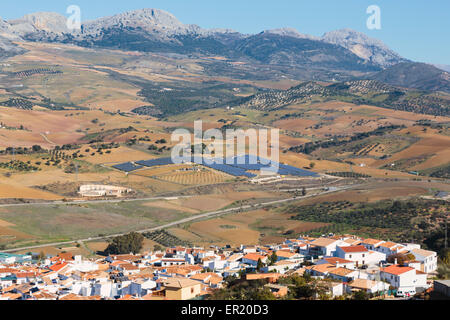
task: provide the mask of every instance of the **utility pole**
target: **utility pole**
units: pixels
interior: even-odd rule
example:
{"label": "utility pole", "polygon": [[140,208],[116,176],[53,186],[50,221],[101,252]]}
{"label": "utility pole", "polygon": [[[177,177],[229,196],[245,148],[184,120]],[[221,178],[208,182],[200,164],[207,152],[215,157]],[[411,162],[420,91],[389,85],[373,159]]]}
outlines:
{"label": "utility pole", "polygon": [[448,218],[446,214],[445,219],[445,252],[447,252],[448,245],[447,242],[447,233],[448,227],[447,229]]}

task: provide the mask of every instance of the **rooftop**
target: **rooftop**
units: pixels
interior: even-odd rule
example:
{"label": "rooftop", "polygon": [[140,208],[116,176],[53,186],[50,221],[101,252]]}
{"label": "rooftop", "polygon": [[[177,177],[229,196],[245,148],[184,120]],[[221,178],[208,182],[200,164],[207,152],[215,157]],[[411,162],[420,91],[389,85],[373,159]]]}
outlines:
{"label": "rooftop", "polygon": [[400,275],[404,273],[408,272],[415,269],[411,267],[406,267],[398,265],[392,265],[385,268],[381,268],[381,272],[382,270],[383,272],[395,275]]}
{"label": "rooftop", "polygon": [[367,248],[361,245],[357,245],[359,246],[355,246],[339,247],[339,248],[346,253],[355,253],[364,252],[368,252]]}

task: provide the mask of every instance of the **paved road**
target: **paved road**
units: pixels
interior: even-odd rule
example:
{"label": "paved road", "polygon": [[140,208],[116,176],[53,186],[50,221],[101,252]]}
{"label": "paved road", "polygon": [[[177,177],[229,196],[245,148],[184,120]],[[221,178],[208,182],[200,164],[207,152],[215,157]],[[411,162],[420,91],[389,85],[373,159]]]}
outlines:
{"label": "paved road", "polygon": [[[168,228],[182,224],[198,220],[232,213],[252,209],[262,208],[273,205],[314,197],[326,194],[333,193],[361,186],[360,184],[356,185],[352,185],[340,187],[333,187],[326,191],[316,194],[307,195],[302,197],[295,197],[251,205],[246,205],[239,207],[210,212],[201,214],[175,221],[170,223],[147,229],[135,231],[139,233],[151,232]],[[6,250],[0,252],[8,253],[26,250],[38,249],[39,248],[51,246],[58,246],[80,242],[93,241],[99,241],[107,238],[111,238],[127,234],[128,233],[123,233],[99,237],[95,237],[70,241],[43,244],[41,245],[31,246]],[[138,200],[131,199],[127,201],[136,201]],[[163,199],[161,198],[148,198],[151,199]],[[124,200],[113,200],[119,202]],[[162,198],[165,199],[175,199],[173,198]],[[69,202],[60,202],[66,204]],[[74,202],[79,204],[81,202]],[[95,202],[101,202],[100,200]]]}

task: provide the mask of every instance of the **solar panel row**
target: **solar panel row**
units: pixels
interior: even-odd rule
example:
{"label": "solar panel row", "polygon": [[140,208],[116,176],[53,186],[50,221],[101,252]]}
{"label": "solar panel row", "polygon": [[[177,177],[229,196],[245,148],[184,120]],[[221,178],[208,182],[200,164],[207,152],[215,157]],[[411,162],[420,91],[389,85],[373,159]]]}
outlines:
{"label": "solar panel row", "polygon": [[137,164],[142,165],[148,167],[160,166],[165,165],[169,165],[174,164],[171,158],[160,158],[156,159],[139,161],[136,162]]}
{"label": "solar panel row", "polygon": [[233,166],[247,170],[256,171],[262,170],[269,171],[282,175],[303,176],[311,176],[316,177],[319,175],[313,172],[298,168],[288,165],[281,164],[276,162],[272,162],[267,159],[255,156],[249,155],[244,155],[246,156],[241,156],[227,159],[227,164]]}
{"label": "solar panel row", "polygon": [[256,177],[256,175],[247,172],[246,170],[232,166],[231,166],[224,164],[220,164],[216,163],[212,164],[208,164],[204,163],[203,165],[205,166],[213,169],[219,171],[235,176],[244,176],[250,178]]}
{"label": "solar panel row", "polygon": [[[261,158],[256,156],[246,155],[237,157],[224,159],[215,159],[213,164],[204,163],[201,165],[235,176],[256,177],[256,175],[246,171],[258,171],[262,170],[280,174],[281,175],[304,176],[318,177],[318,174],[313,172],[287,165],[281,164],[275,162],[271,163],[268,159]],[[130,162],[125,163],[113,166],[113,167],[126,172],[130,172],[145,167],[151,167],[169,165],[174,164],[172,158],[159,158],[150,160],[136,161],[137,165]]]}
{"label": "solar panel row", "polygon": [[122,171],[127,172],[129,172],[134,171],[143,167],[144,166],[139,165],[136,165],[130,162],[126,162],[128,163],[117,164],[119,165],[115,165],[112,167]]}

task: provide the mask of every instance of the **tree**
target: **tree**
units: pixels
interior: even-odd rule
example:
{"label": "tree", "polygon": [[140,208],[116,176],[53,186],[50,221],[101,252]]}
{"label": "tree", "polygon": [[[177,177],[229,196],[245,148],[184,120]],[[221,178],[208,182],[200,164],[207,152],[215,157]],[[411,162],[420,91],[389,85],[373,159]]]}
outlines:
{"label": "tree", "polygon": [[416,259],[414,257],[413,255],[412,257],[408,255],[402,254],[396,253],[398,254],[393,254],[389,256],[388,255],[387,262],[391,263],[395,263],[395,260],[397,260],[397,264],[402,265],[407,261]]}
{"label": "tree", "polygon": [[120,236],[113,238],[111,242],[105,251],[106,254],[126,254],[131,253],[135,254],[139,253],[142,248],[143,244],[144,236],[141,234],[133,232],[126,235]]}
{"label": "tree", "polygon": [[264,264],[261,259],[261,258],[259,258],[257,264],[257,270],[259,273],[264,266]]}
{"label": "tree", "polygon": [[45,253],[42,251],[41,251],[37,257],[37,260],[40,261],[44,260],[46,257]]}
{"label": "tree", "polygon": [[278,260],[278,256],[276,255],[275,250],[269,258],[269,266],[273,266]]}
{"label": "tree", "polygon": [[357,291],[353,293],[352,298],[354,300],[369,300],[369,294],[367,292],[360,290],[362,291]]}
{"label": "tree", "polygon": [[306,189],[304,186],[302,189],[302,196],[306,196],[307,192],[306,193]]}
{"label": "tree", "polygon": [[296,287],[295,290],[295,297],[297,298],[310,299],[314,297],[315,292],[316,293],[315,289],[310,285],[306,284],[305,285],[301,285]]}
{"label": "tree", "polygon": [[32,147],[32,151],[35,152],[40,152],[42,149],[40,145],[33,145]]}

